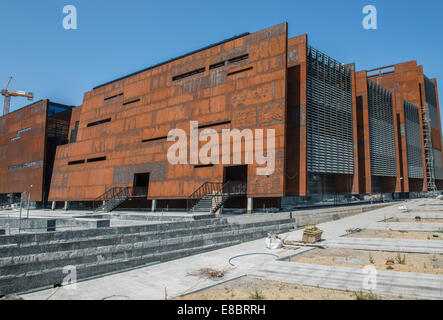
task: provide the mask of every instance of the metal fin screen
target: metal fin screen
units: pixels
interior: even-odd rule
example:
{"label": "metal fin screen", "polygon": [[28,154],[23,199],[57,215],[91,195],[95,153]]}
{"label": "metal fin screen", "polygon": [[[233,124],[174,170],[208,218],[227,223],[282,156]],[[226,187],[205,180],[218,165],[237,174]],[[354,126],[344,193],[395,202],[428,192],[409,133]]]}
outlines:
{"label": "metal fin screen", "polygon": [[[434,82],[425,76],[424,78],[425,88],[425,95],[432,127],[439,130],[440,126],[439,118],[439,114],[437,106],[437,99],[435,86]],[[443,168],[441,156],[441,151],[433,148],[434,169],[435,179],[443,179]]]}
{"label": "metal fin screen", "polygon": [[368,81],[368,105],[369,121],[370,143],[371,172],[373,176],[383,176],[396,177],[396,149],[395,142],[394,119],[392,93],[386,89],[371,81]]}
{"label": "metal fin screen", "polygon": [[353,122],[351,75],[351,68],[342,64],[309,46],[308,51],[307,102],[308,146],[307,150],[308,154],[307,164],[309,172],[337,174],[354,174],[353,137]]}
{"label": "metal fin screen", "polygon": [[443,179],[443,168],[442,157],[442,153],[441,151],[437,149],[433,149],[434,168],[434,171],[435,179],[439,179],[439,180]]}
{"label": "metal fin screen", "polygon": [[435,88],[435,84],[430,79],[425,76],[424,78],[425,80],[425,90],[426,102],[428,103],[429,109],[429,113],[431,121],[431,126],[437,129],[439,129],[440,125],[439,124],[439,118],[437,106],[437,101]]}
{"label": "metal fin screen", "polygon": [[419,115],[419,109],[408,101],[404,101],[405,127],[405,131],[407,150],[407,154],[408,174],[409,178],[415,178],[424,179],[424,172],[422,154],[423,154],[422,143],[420,120]]}

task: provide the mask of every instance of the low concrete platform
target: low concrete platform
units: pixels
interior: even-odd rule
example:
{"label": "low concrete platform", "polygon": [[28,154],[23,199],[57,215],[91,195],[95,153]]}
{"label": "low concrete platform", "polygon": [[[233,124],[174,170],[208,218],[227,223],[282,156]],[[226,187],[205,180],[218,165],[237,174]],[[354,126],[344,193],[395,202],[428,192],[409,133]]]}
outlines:
{"label": "low concrete platform", "polygon": [[[220,249],[133,270],[79,282],[76,289],[59,288],[24,294],[24,299],[103,299],[114,295],[132,299],[161,299],[170,298],[190,293],[210,287],[235,278],[247,275],[286,282],[343,290],[366,291],[363,286],[364,273],[361,268],[357,268],[303,264],[285,261],[286,258],[314,249],[306,247],[294,250],[286,249],[269,250],[265,248],[265,238],[260,239]],[[436,252],[442,253],[442,245],[438,241],[418,240],[407,241],[392,239],[368,239],[344,238],[348,230],[355,228],[365,229],[375,225],[380,226],[381,219],[394,216],[398,213],[398,202],[389,206],[344,217],[344,212],[325,213],[325,217],[338,214],[337,219],[316,225],[323,230],[324,243],[330,245],[371,248],[375,250],[410,250],[410,246],[427,253]],[[443,299],[443,275],[438,275],[382,270],[377,270],[377,287],[374,293],[423,299]],[[199,278],[190,274],[202,268],[211,268],[228,271],[221,281]],[[303,228],[295,231],[279,234],[284,238],[290,240],[298,240],[302,238]],[[231,223],[240,225],[247,222],[243,215],[236,218],[229,217]],[[414,209],[419,205],[429,200],[420,200],[407,201],[407,206]],[[272,216],[253,215],[249,222],[265,221]],[[423,225],[423,223],[406,223],[404,229],[409,225]],[[299,213],[291,213],[295,216]]]}
{"label": "low concrete platform", "polygon": [[443,231],[443,223],[424,223],[422,222],[418,223],[396,222],[377,222],[372,224],[371,224],[366,227],[368,229],[383,230],[406,231],[427,231],[432,232],[439,231]]}
{"label": "low concrete platform", "polygon": [[[266,264],[256,271],[251,271],[248,276],[264,279],[278,281],[293,283],[301,285],[314,286],[343,290],[358,291],[362,290],[362,285],[365,279],[369,275],[360,268],[342,267],[279,261],[275,261]],[[381,270],[377,270],[376,283],[376,288],[372,290],[373,293],[414,298],[439,300],[443,299],[443,275],[424,274],[418,273]]]}
{"label": "low concrete platform", "polygon": [[443,244],[438,241],[426,240],[395,239],[381,238],[335,238],[324,242],[327,247],[338,248],[346,248],[362,250],[375,250],[380,251],[401,252],[420,253],[443,254]]}
{"label": "low concrete platform", "polygon": [[[77,290],[68,290],[64,288],[44,290],[23,295],[25,299],[79,299],[95,299],[99,300],[114,295],[119,295],[135,299],[156,299],[161,300],[165,299],[165,295],[170,298],[202,289],[245,275],[267,263],[276,260],[276,256],[282,259],[297,252],[303,252],[312,249],[304,248],[296,250],[270,250],[265,248],[265,238],[260,239],[200,254],[134,270],[85,281],[77,283]],[[396,211],[397,204],[391,204],[387,207],[358,214],[345,218],[317,225],[324,230],[324,237],[327,239],[345,234],[350,227],[361,227],[381,219],[387,211],[392,213]],[[189,274],[202,268],[214,268],[219,270],[224,269],[228,271],[222,281],[216,281],[189,276]],[[302,237],[303,229],[281,234],[283,238],[299,241]],[[233,261],[234,266],[229,265],[229,259],[240,256]],[[256,216],[252,219],[266,219],[266,217]],[[333,208],[339,211],[345,211],[344,208]],[[237,220],[237,224],[245,221]],[[244,219],[241,215],[238,219]]]}

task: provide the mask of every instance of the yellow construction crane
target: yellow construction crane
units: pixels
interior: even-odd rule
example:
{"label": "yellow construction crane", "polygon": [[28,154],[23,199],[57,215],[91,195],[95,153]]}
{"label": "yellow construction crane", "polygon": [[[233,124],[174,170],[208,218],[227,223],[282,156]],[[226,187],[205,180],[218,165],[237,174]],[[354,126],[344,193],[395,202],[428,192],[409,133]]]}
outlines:
{"label": "yellow construction crane", "polygon": [[27,93],[23,91],[15,91],[15,90],[10,92],[9,93],[8,88],[12,80],[12,77],[9,77],[9,80],[7,84],[5,89],[0,91],[1,95],[5,96],[3,115],[5,115],[9,113],[10,105],[10,101],[11,97],[25,97],[29,100],[27,101],[31,101],[34,99],[34,95],[31,91]]}

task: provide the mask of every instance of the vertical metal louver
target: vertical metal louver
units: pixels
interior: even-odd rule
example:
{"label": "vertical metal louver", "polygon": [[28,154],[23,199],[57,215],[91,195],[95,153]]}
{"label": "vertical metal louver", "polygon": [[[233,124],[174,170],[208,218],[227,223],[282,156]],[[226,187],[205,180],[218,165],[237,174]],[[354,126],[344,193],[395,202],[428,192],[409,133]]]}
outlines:
{"label": "vertical metal louver", "polygon": [[309,172],[335,174],[354,174],[353,137],[353,114],[351,76],[351,69],[309,46],[307,58],[307,109],[308,143],[307,151],[308,155],[307,163]]}
{"label": "vertical metal louver", "polygon": [[74,128],[71,130],[70,143],[75,143],[77,141],[77,137],[79,125],[79,121],[76,121],[75,124]]}
{"label": "vertical metal louver", "polygon": [[395,177],[397,172],[396,167],[396,150],[395,141],[394,118],[392,93],[386,89],[371,81],[368,81],[368,105],[369,121],[370,143],[371,172],[373,176],[382,176]]}
{"label": "vertical metal louver", "polygon": [[[437,101],[436,90],[434,82],[425,76],[424,77],[425,91],[426,105],[428,110],[428,114],[430,119],[430,123],[431,127],[435,129],[440,130],[439,114],[437,106]],[[443,168],[441,156],[441,151],[432,147],[433,162],[435,179],[443,179]]]}
{"label": "vertical metal louver", "polygon": [[442,157],[442,153],[441,151],[437,149],[433,149],[434,170],[435,178],[438,179],[443,179],[443,168]]}
{"label": "vertical metal louver", "polygon": [[435,88],[435,84],[430,79],[425,76],[424,78],[425,88],[425,92],[426,102],[428,103],[430,120],[431,120],[431,126],[436,129],[440,129],[439,116],[437,106],[437,100]]}
{"label": "vertical metal louver", "polygon": [[409,178],[416,178],[423,179],[424,177],[423,159],[422,156],[423,152],[420,122],[419,113],[419,108],[407,101],[404,101],[405,127],[405,133],[407,149],[407,154],[408,174]]}

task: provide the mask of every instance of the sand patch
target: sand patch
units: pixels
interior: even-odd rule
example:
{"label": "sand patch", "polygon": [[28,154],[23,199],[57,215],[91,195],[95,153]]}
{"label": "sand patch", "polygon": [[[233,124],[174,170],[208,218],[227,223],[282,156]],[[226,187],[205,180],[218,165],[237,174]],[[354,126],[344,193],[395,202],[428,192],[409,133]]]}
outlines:
{"label": "sand patch", "polygon": [[[379,238],[402,239],[406,239],[427,240],[443,240],[443,233],[435,232],[427,232],[409,231],[379,230],[365,229],[360,232],[347,235],[347,237],[356,238]],[[438,237],[434,237],[434,235],[438,235]]]}
{"label": "sand patch", "polygon": [[379,295],[371,296],[355,292],[306,286],[292,284],[276,281],[265,280],[248,277],[243,277],[238,279],[226,282],[205,290],[174,299],[177,300],[357,300],[357,298],[366,298],[370,297],[385,300],[391,300],[406,299],[383,295]]}
{"label": "sand patch", "polygon": [[[443,274],[443,255],[437,254],[403,253],[395,252],[379,251],[361,250],[341,248],[329,248],[325,249],[314,249],[291,257],[287,260],[295,262],[336,266],[341,266],[358,268],[362,268],[368,265],[372,265],[378,270],[389,270],[407,272],[425,273],[432,274]],[[394,260],[394,265],[390,266],[386,265],[387,260]]]}

